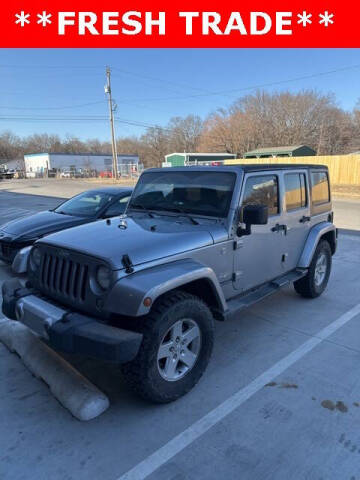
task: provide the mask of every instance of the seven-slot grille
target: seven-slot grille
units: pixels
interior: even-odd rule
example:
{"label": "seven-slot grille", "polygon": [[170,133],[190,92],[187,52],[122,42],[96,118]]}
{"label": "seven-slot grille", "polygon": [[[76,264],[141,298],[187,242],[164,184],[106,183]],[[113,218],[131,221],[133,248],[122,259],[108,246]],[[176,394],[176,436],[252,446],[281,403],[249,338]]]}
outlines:
{"label": "seven-slot grille", "polygon": [[48,252],[44,252],[41,264],[40,278],[39,278],[41,286],[47,290],[58,295],[70,297],[75,300],[85,301],[89,270],[88,266],[68,258],[52,254]]}

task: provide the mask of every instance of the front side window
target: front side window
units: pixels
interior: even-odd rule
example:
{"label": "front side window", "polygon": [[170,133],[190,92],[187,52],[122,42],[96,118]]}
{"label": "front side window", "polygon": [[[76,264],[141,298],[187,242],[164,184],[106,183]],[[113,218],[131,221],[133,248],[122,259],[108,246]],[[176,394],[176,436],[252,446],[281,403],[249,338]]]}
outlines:
{"label": "front side window", "polygon": [[312,190],[312,203],[315,205],[326,203],[330,201],[330,195],[329,182],[327,172],[321,172],[314,171],[311,172]]}
{"label": "front side window", "polygon": [[236,176],[234,173],[226,172],[215,172],[190,170],[173,172],[166,171],[162,172],[152,172],[144,173],[140,178],[133,193],[131,201],[129,205],[129,209],[142,209],[186,213],[194,215],[200,215],[223,218],[227,217],[232,197]]}
{"label": "front side window", "polygon": [[275,215],[279,213],[278,179],[276,175],[263,175],[259,176],[255,176],[247,178],[244,193],[242,205],[244,206],[249,205],[264,205],[268,206],[269,215]]}
{"label": "front side window", "polygon": [[307,203],[306,193],[305,174],[303,173],[290,173],[285,175],[285,192],[286,210],[289,211],[301,208],[306,207]]}

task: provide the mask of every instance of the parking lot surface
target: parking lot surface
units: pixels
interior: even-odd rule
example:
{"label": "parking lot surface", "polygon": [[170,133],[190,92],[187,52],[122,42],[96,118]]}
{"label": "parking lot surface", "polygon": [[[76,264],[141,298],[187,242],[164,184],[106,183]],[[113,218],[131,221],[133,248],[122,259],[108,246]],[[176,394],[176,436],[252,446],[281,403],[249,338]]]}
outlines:
{"label": "parking lot surface", "polygon": [[[129,391],[116,367],[88,359],[67,357],[80,371],[110,397],[111,407],[100,417],[85,424],[75,420],[51,395],[46,385],[31,375],[20,359],[0,344],[0,480],[36,479],[117,480],[148,478],[152,480],[238,479],[250,480],[261,479],[358,480],[360,476],[360,382],[359,375],[360,353],[360,290],[360,202],[337,201],[335,205],[336,223],[345,230],[340,233],[338,251],[333,259],[333,270],[327,291],[317,300],[306,300],[296,295],[290,287],[244,311],[237,318],[216,325],[215,349],[209,367],[200,383],[186,396],[169,405],[151,405],[137,398]],[[4,223],[12,218],[55,206],[59,202],[58,198],[2,191],[0,195],[0,222]],[[11,276],[10,268],[0,265],[0,283]]]}
{"label": "parking lot surface", "polygon": [[[86,190],[107,186],[114,186],[114,180],[108,179],[101,179],[97,178],[91,179],[51,179],[20,179],[0,181],[0,192],[5,193],[14,193],[41,196],[69,198]],[[123,180],[125,181],[120,181],[115,184],[120,187],[128,187],[133,185],[135,180],[131,181]]]}

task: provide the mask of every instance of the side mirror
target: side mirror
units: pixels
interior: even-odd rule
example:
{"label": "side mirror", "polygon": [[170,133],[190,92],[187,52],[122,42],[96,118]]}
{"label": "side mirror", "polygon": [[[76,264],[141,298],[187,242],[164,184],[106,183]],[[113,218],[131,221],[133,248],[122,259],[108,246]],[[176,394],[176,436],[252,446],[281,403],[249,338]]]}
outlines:
{"label": "side mirror", "polygon": [[251,234],[251,225],[264,225],[268,223],[268,206],[264,205],[245,205],[240,211],[239,218],[239,222],[245,223],[246,227],[245,229],[238,227],[237,232],[238,237]]}

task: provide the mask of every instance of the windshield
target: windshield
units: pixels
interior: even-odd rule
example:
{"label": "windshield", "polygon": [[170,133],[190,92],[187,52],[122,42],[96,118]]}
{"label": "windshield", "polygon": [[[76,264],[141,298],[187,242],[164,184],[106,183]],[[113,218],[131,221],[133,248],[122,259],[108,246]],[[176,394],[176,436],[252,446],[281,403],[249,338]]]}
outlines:
{"label": "windshield", "polygon": [[226,218],[230,206],[235,179],[235,174],[230,172],[212,172],[206,171],[202,172],[196,171],[180,171],[172,172],[167,169],[165,172],[154,172],[144,173],[140,178],[133,194],[129,208],[135,208],[151,210],[161,210],[173,212],[188,213],[194,215],[202,215]]}
{"label": "windshield", "polygon": [[103,209],[114,198],[113,194],[102,192],[85,192],[78,195],[65,202],[54,210],[57,214],[58,213],[75,216],[91,217],[97,215],[99,211]]}

